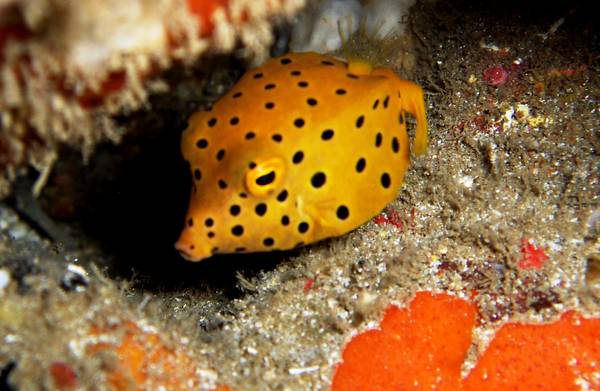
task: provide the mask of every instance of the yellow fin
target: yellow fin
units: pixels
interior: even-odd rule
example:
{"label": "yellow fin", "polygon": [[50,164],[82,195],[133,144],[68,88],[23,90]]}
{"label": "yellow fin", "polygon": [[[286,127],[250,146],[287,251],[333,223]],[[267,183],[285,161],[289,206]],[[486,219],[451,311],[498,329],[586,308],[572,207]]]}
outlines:
{"label": "yellow fin", "polygon": [[347,68],[349,73],[357,75],[367,75],[371,73],[373,69],[373,67],[371,63],[365,60],[361,59],[351,55],[350,50],[349,42],[351,37],[351,34],[347,37],[344,36],[343,31],[339,22],[338,23],[338,32],[342,45],[342,49],[344,56],[348,61]]}
{"label": "yellow fin", "polygon": [[348,65],[347,65],[349,73],[357,75],[367,75],[371,73],[373,68],[371,64],[368,62],[364,60],[356,59],[351,59],[348,63]]}
{"label": "yellow fin", "polygon": [[428,131],[425,106],[425,102],[422,88],[415,83],[405,80],[400,80],[399,83],[400,84],[399,89],[402,96],[402,109],[414,116],[417,122],[416,134],[413,146],[413,153],[416,155],[422,155],[427,151],[428,145]]}

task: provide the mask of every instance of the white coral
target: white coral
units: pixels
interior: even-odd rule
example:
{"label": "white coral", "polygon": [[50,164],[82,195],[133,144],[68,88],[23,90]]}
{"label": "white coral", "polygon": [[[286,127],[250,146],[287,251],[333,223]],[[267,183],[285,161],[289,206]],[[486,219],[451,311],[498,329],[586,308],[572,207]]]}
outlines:
{"label": "white coral", "polygon": [[302,52],[307,51],[314,51],[322,53],[335,50],[342,45],[341,37],[347,38],[358,29],[359,23],[362,13],[362,8],[360,4],[357,0],[325,0],[309,8],[302,13],[294,26],[290,48],[294,51]]}
{"label": "white coral", "polygon": [[399,35],[403,33],[405,29],[405,19],[408,14],[408,10],[415,2],[415,0],[371,0],[364,8],[364,21],[367,33],[375,38],[382,39],[390,35]]}
{"label": "white coral", "polygon": [[405,30],[405,21],[409,8],[414,4],[416,0],[362,0],[363,5],[357,0],[322,0],[313,3],[298,17],[293,27],[292,36],[290,47],[293,51],[312,51],[323,53],[339,49],[342,45],[342,39],[347,39],[352,34],[363,24],[367,34],[374,38],[382,39],[392,35],[401,35]]}

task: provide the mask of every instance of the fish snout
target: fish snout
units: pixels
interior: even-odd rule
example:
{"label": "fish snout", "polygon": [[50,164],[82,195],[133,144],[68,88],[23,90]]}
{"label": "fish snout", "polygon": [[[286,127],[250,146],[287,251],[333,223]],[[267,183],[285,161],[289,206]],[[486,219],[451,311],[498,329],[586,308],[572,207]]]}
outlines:
{"label": "fish snout", "polygon": [[175,247],[179,252],[182,257],[189,261],[196,262],[200,261],[212,255],[210,249],[194,240],[192,233],[189,229],[185,229],[182,233],[179,238],[175,244]]}

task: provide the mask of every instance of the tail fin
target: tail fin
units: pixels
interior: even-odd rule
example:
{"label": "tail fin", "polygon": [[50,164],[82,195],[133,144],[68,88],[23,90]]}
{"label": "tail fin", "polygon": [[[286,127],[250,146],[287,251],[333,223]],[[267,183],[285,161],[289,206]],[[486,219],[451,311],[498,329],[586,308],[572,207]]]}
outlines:
{"label": "tail fin", "polygon": [[401,95],[402,105],[402,109],[412,115],[416,118],[417,124],[415,139],[413,145],[413,153],[416,155],[420,155],[425,153],[428,147],[428,131],[425,107],[425,103],[423,91],[420,86],[412,82],[405,80],[400,80],[400,85],[399,90]]}

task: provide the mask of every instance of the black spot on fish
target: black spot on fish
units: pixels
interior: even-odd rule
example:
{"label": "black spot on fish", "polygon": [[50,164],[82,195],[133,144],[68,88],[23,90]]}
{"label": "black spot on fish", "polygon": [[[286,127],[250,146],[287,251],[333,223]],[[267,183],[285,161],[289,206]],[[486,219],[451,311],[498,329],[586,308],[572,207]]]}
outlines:
{"label": "black spot on fish", "polygon": [[205,139],[201,139],[197,141],[196,146],[201,149],[204,149],[208,147],[208,141]]}
{"label": "black spot on fish", "polygon": [[330,140],[334,135],[334,131],[331,129],[326,129],[328,130],[324,130],[321,135],[322,140]]}
{"label": "black spot on fish", "polygon": [[243,235],[244,231],[244,229],[242,225],[235,225],[231,230],[232,234],[239,237],[239,236]]}
{"label": "black spot on fish", "polygon": [[241,207],[238,205],[232,205],[230,208],[230,214],[233,216],[237,216],[239,215],[241,211]]}
{"label": "black spot on fish", "polygon": [[336,214],[339,220],[346,220],[349,216],[349,208],[344,205],[340,205],[337,209]]}
{"label": "black spot on fish", "polygon": [[307,232],[309,228],[309,224],[306,222],[301,222],[298,226],[298,231],[301,233],[305,233]]}
{"label": "black spot on fish", "polygon": [[363,126],[364,122],[365,119],[363,115],[362,115],[358,117],[356,121],[356,126],[357,128],[361,128]]}
{"label": "black spot on fish", "polygon": [[297,151],[293,156],[292,160],[294,164],[298,164],[302,161],[304,157],[304,153],[301,151]]}
{"label": "black spot on fish", "polygon": [[260,203],[256,205],[255,209],[255,213],[259,216],[261,216],[261,217],[265,215],[267,211],[267,205],[264,203]]}
{"label": "black spot on fish", "polygon": [[318,172],[313,175],[311,179],[311,183],[314,188],[319,188],[323,186],[325,184],[326,180],[326,175],[322,172]]}
{"label": "black spot on fish", "polygon": [[388,173],[384,173],[381,177],[381,185],[386,189],[390,187],[391,183],[391,179],[389,174]]}
{"label": "black spot on fish", "polygon": [[356,168],[356,172],[360,173],[363,172],[366,166],[366,161],[364,158],[360,158],[357,162],[356,165],[355,170]]}
{"label": "black spot on fish", "polygon": [[283,190],[277,195],[277,199],[279,202],[283,202],[287,199],[288,195],[288,194],[287,190]]}
{"label": "black spot on fish", "polygon": [[400,145],[398,140],[397,137],[393,137],[392,142],[392,149],[394,153],[398,153],[400,149]]}
{"label": "black spot on fish", "polygon": [[263,240],[263,244],[268,247],[270,247],[274,245],[274,239],[269,237]]}

